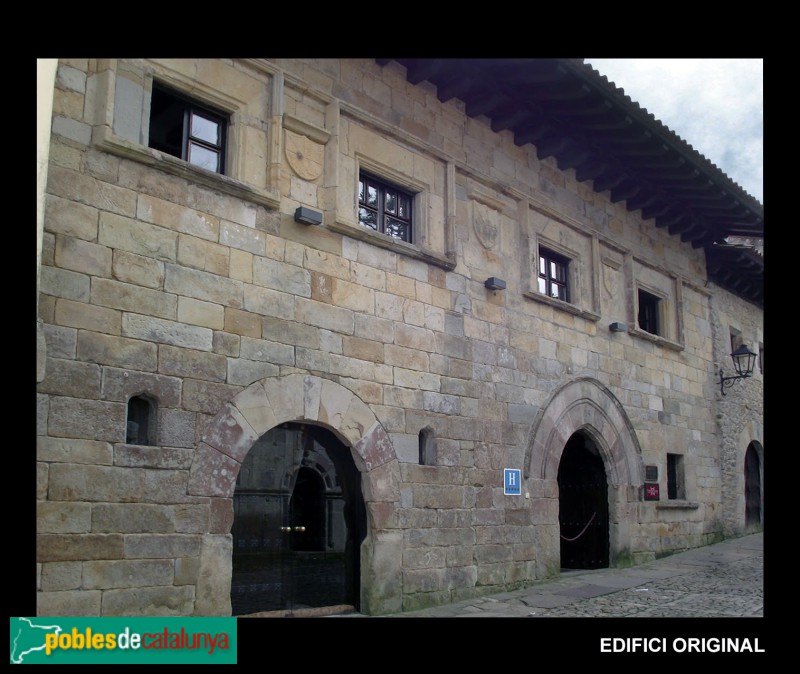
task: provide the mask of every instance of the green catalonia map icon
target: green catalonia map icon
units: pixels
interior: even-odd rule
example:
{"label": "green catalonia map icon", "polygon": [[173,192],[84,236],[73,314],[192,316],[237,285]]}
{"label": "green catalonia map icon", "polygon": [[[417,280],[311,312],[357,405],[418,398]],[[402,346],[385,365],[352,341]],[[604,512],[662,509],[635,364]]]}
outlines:
{"label": "green catalonia map icon", "polygon": [[11,617],[10,622],[10,664],[29,664],[43,661],[48,634],[58,636],[62,630],[62,626],[41,623],[37,620],[21,617]]}

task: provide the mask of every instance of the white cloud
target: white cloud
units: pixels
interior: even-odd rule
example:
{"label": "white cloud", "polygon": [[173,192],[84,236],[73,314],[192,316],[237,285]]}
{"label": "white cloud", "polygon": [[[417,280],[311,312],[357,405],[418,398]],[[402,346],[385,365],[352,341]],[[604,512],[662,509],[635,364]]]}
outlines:
{"label": "white cloud", "polygon": [[653,115],[725,173],[746,191],[763,203],[763,59],[584,59],[596,70],[625,91],[630,98]]}

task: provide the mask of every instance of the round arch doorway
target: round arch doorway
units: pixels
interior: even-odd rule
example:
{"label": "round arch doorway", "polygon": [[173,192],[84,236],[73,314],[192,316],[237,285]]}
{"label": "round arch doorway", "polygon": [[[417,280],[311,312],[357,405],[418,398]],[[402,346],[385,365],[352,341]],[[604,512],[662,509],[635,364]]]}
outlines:
{"label": "round arch doorway", "polygon": [[589,436],[582,432],[576,432],[567,441],[560,460],[558,472],[559,500],[560,550],[561,569],[585,569],[604,568],[609,566],[609,524],[608,487],[603,460],[595,444]]}
{"label": "round arch doorway", "polygon": [[232,616],[258,613],[344,605],[360,610],[360,545],[366,534],[366,510],[360,487],[360,476],[348,448],[330,430],[310,424],[284,423],[269,430],[255,442],[242,463],[233,497],[234,512],[231,593]]}
{"label": "round arch doorway", "polygon": [[745,454],[744,467],[745,495],[745,531],[756,531],[760,529],[762,522],[761,506],[762,502],[761,491],[761,470],[760,459],[755,445],[752,441],[748,446]]}

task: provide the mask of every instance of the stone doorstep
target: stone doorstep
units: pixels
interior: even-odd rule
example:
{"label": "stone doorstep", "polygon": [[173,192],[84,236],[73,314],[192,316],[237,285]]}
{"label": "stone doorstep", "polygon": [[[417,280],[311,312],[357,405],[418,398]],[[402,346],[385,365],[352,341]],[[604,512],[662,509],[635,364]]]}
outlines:
{"label": "stone doorstep", "polygon": [[322,617],[334,615],[344,615],[356,612],[354,606],[350,605],[335,605],[331,606],[278,610],[259,612],[251,614],[236,616],[238,618],[270,618],[293,617]]}

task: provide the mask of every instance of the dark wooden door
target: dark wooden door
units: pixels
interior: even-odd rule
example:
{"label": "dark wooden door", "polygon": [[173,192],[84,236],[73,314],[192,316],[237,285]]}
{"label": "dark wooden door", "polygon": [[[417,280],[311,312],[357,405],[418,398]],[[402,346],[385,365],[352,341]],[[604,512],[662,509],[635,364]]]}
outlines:
{"label": "dark wooden door", "polygon": [[754,446],[751,444],[746,451],[745,460],[745,524],[746,528],[757,527],[761,525],[761,474],[758,454]]}
{"label": "dark wooden door", "polygon": [[609,566],[608,517],[608,488],[603,462],[592,442],[580,433],[576,433],[567,441],[559,466],[558,477],[561,568],[581,569],[602,568]]}

